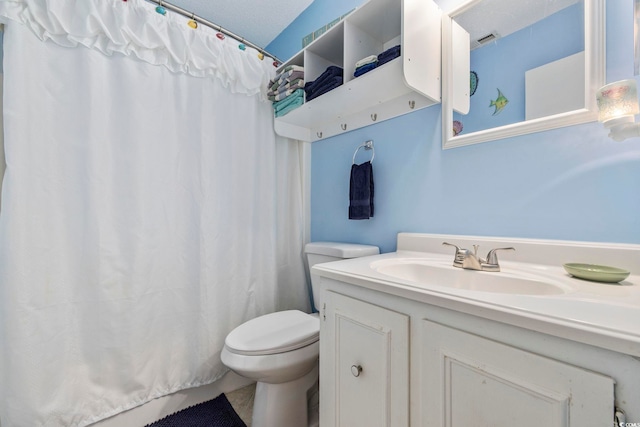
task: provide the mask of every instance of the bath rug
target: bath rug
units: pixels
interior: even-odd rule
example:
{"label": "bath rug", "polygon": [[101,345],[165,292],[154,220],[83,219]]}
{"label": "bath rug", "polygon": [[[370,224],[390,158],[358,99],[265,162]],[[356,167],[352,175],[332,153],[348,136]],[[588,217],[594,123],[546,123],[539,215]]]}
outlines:
{"label": "bath rug", "polygon": [[246,427],[246,425],[237,414],[223,393],[214,399],[187,408],[170,415],[144,427]]}

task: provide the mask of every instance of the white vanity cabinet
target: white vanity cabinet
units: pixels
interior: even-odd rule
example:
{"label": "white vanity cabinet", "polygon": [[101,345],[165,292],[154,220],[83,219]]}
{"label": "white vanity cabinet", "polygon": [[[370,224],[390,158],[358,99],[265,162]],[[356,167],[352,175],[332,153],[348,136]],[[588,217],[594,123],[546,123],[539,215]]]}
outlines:
{"label": "white vanity cabinet", "polygon": [[[275,118],[274,125],[276,132],[280,135],[304,141],[314,141],[369,125],[439,103],[441,98],[441,11],[433,0],[369,0],[328,30],[321,36],[283,64],[281,68],[291,65],[304,66],[305,82],[315,81],[330,66],[338,66],[344,69],[343,85],[307,102],[284,116]],[[355,63],[371,55],[377,55],[397,45],[401,45],[401,56],[374,69],[359,77],[354,77]]]}
{"label": "white vanity cabinet", "polygon": [[615,407],[622,407],[635,418],[640,405],[640,360],[631,356],[503,323],[435,304],[419,297],[413,299],[405,288],[396,294],[387,292],[384,284],[367,281],[361,277],[346,277],[344,281],[336,277],[319,277],[314,278],[321,291],[320,312],[320,422],[322,427],[418,426],[423,427],[521,427],[600,427],[613,425]]}
{"label": "white vanity cabinet", "polygon": [[320,362],[322,419],[320,424],[324,427],[334,426],[349,427],[409,427],[409,316],[333,292],[327,292],[324,297],[321,321]]}
{"label": "white vanity cabinet", "polygon": [[609,377],[564,363],[472,334],[423,319],[422,324],[420,371],[420,385],[424,408],[424,426],[556,427],[606,426],[611,424],[614,411],[614,381]]}

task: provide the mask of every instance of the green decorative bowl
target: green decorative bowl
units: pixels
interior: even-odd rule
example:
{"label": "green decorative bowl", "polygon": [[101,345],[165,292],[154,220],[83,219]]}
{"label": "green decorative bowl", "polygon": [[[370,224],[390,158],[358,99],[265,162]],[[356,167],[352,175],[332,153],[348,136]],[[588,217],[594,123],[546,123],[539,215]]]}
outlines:
{"label": "green decorative bowl", "polygon": [[563,266],[566,271],[573,276],[583,279],[598,282],[617,283],[627,278],[630,274],[630,272],[619,268],[592,264],[574,263],[565,263]]}

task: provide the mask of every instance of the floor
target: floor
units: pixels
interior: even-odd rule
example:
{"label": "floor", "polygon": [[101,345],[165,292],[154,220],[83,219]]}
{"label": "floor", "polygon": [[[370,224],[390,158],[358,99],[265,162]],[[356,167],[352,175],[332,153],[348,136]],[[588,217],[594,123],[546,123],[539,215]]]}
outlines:
{"label": "floor", "polygon": [[[236,412],[245,423],[247,427],[251,427],[253,403],[255,394],[255,383],[232,392],[226,394],[227,398]],[[311,393],[309,400],[309,427],[318,427],[319,425],[318,415],[319,409],[317,386],[317,384]]]}
{"label": "floor", "polygon": [[247,427],[251,427],[253,403],[255,394],[255,383],[235,391],[226,394],[226,396],[236,412],[245,423]]}

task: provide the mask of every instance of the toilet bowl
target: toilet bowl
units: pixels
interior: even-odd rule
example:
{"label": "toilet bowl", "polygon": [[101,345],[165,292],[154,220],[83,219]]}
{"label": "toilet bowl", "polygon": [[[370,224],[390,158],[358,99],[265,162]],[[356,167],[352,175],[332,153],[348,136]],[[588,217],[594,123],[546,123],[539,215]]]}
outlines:
{"label": "toilet bowl", "polygon": [[[264,315],[248,321],[234,329],[227,337],[221,355],[222,362],[239,375],[256,381],[256,394],[254,400],[252,427],[308,427],[308,396],[318,381],[319,336],[320,326],[318,315],[305,313],[298,310],[288,310]],[[310,267],[317,263],[379,254],[378,246],[323,242],[307,244],[305,248]],[[312,279],[313,297],[317,307],[320,303],[319,296]]]}
{"label": "toilet bowl", "polygon": [[242,324],[228,335],[221,356],[222,362],[236,373],[257,382],[253,413],[253,426],[307,426],[307,393],[318,380],[319,318],[296,310],[291,310],[265,315]]}

